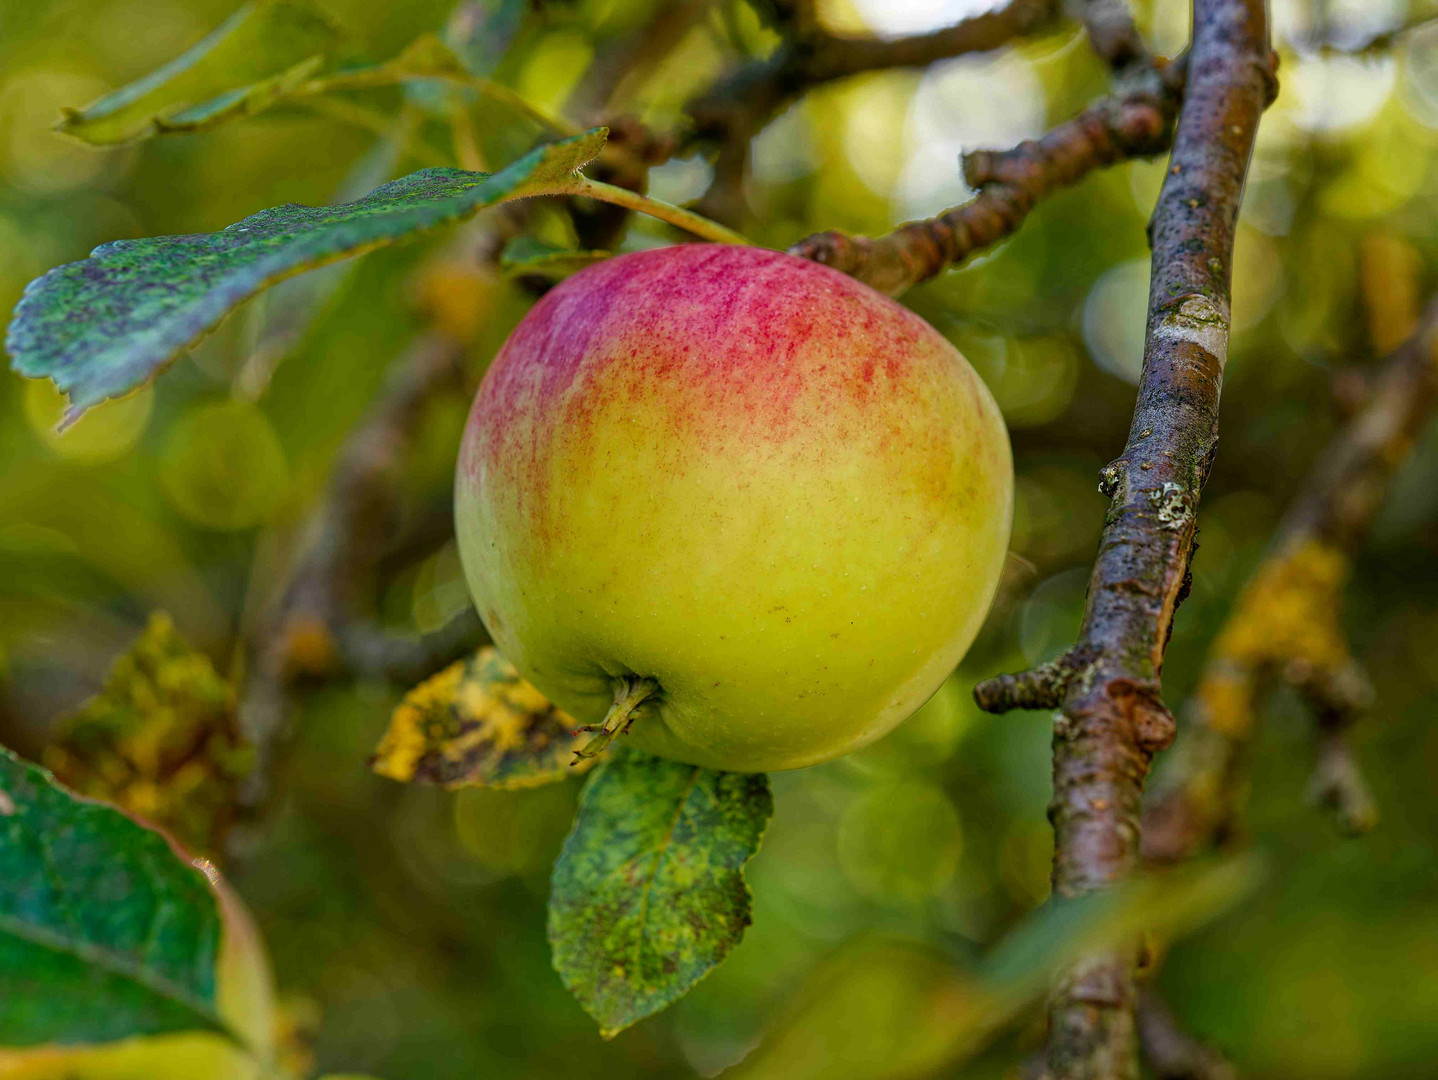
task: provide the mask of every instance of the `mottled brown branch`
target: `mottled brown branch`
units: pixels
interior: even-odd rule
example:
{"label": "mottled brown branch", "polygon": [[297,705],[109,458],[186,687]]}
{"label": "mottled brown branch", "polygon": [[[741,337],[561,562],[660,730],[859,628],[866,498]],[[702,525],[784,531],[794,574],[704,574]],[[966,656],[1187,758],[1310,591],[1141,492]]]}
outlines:
{"label": "mottled brown branch", "polygon": [[1145,986],[1139,990],[1137,1006],[1137,1026],[1141,1056],[1149,1071],[1159,1080],[1237,1080],[1237,1073],[1233,1066],[1221,1053],[1184,1030],[1168,1006],[1152,988]]}
{"label": "mottled brown branch", "polygon": [[[1079,642],[1095,656],[1085,678],[1071,681],[1054,727],[1054,794],[1049,813],[1055,829],[1054,893],[1061,899],[1108,888],[1131,872],[1138,858],[1140,800],[1150,761],[1173,737],[1174,721],[1160,698],[1160,676],[1174,613],[1185,591],[1199,497],[1216,446],[1219,394],[1228,347],[1232,255],[1238,208],[1260,116],[1277,89],[1263,0],[1195,0],[1183,103],[1178,116],[1169,168],[1151,223],[1152,269],[1143,366],[1129,439],[1123,454],[1103,470],[1100,488],[1111,502],[1092,574]],[[1135,948],[1081,962],[1057,987],[1050,1005],[1050,1071],[1056,1080],[1130,1080],[1137,1075],[1133,1005]],[[1002,689],[987,683],[976,694],[1007,706]]]}
{"label": "mottled brown branch", "polygon": [[1309,797],[1316,804],[1329,810],[1338,828],[1346,835],[1358,835],[1372,828],[1378,821],[1377,803],[1346,734],[1349,728],[1371,707],[1375,691],[1362,669],[1354,662],[1335,671],[1319,673],[1303,685],[1304,696],[1314,713],[1316,726],[1316,760],[1309,786]]}
{"label": "mottled brown branch", "polygon": [[239,712],[242,729],[256,751],[256,762],[242,799],[252,809],[266,798],[272,755],[284,731],[288,691],[299,678],[335,676],[345,668],[339,635],[358,609],[389,542],[397,513],[405,449],[413,441],[426,406],[437,394],[460,385],[465,346],[444,334],[423,335],[395,362],[374,404],[340,451],[324,494],[311,520],[286,586],[249,634],[252,654]]}
{"label": "mottled brown branch", "polygon": [[1003,712],[1013,709],[1043,710],[1060,708],[1071,686],[1088,675],[1094,655],[1091,651],[1076,647],[1053,660],[1023,672],[996,676],[975,688],[975,699],[980,708],[990,712]]}
{"label": "mottled brown branch", "polygon": [[1101,59],[1116,71],[1145,62],[1149,59],[1146,47],[1134,23],[1127,3],[1123,0],[1067,0],[1066,5],[1071,15],[1084,25],[1092,48]]}
{"label": "mottled brown branch", "polygon": [[1409,457],[1415,439],[1438,405],[1438,302],[1432,301],[1417,332],[1385,362],[1364,406],[1335,437],[1279,525],[1267,556],[1243,589],[1212,648],[1186,713],[1187,742],[1169,782],[1150,804],[1144,818],[1144,855],[1157,860],[1179,860],[1222,838],[1230,829],[1243,786],[1237,782],[1265,688],[1275,677],[1293,684],[1314,710],[1320,736],[1313,795],[1336,810],[1341,828],[1354,831],[1372,824],[1375,814],[1373,799],[1344,738],[1344,731],[1368,706],[1372,690],[1353,658],[1338,620],[1352,560],[1366,538],[1398,469]]}
{"label": "mottled brown branch", "polygon": [[1007,151],[978,150],[965,155],[963,165],[966,182],[980,192],[975,198],[934,218],[907,223],[876,239],[830,231],[812,235],[790,247],[791,253],[832,266],[889,295],[898,295],[1015,232],[1038,202],[1059,188],[1074,184],[1094,170],[1130,158],[1152,156],[1168,147],[1181,83],[1178,78],[1160,79],[1157,70],[1151,70],[1138,89],[1102,100],[1035,141],[1026,141]]}
{"label": "mottled brown branch", "polygon": [[687,110],[693,126],[692,138],[720,147],[714,182],[696,208],[719,221],[734,225],[742,207],[741,187],[747,166],[749,142],[782,108],[814,86],[868,71],[905,67],[923,67],[949,57],[999,48],[1016,38],[1036,31],[1055,14],[1055,0],[1013,0],[1004,6],[932,32],[888,39],[843,36],[822,30],[807,4],[783,2],[767,4],[769,17],[787,36],[772,56],[742,64],[689,103]]}

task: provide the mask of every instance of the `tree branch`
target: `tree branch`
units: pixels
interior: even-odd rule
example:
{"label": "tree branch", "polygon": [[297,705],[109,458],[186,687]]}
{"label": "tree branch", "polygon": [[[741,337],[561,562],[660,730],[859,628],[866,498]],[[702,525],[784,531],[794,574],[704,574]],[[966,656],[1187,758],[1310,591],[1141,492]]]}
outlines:
{"label": "tree branch", "polygon": [[1351,573],[1351,560],[1364,541],[1396,473],[1409,456],[1416,437],[1438,405],[1438,299],[1431,301],[1417,332],[1386,361],[1365,406],[1342,429],[1320,459],[1278,527],[1268,555],[1245,586],[1213,646],[1186,714],[1187,746],[1169,782],[1144,815],[1144,856],[1163,861],[1182,859],[1225,835],[1241,795],[1235,778],[1257,720],[1260,695],[1269,676],[1277,675],[1296,686],[1315,712],[1319,730],[1319,753],[1312,794],[1337,811],[1340,826],[1354,832],[1372,824],[1375,814],[1372,798],[1343,737],[1344,730],[1366,709],[1372,691],[1353,658],[1338,621],[1342,593]]}
{"label": "tree branch", "polygon": [[771,57],[744,63],[689,103],[686,110],[693,124],[693,139],[719,145],[714,183],[695,208],[707,216],[733,226],[742,208],[741,187],[747,166],[749,142],[785,105],[817,85],[864,72],[899,67],[923,67],[945,58],[1000,48],[1015,38],[1034,32],[1054,15],[1055,0],[1011,0],[1005,6],[928,33],[890,39],[852,37],[828,33],[820,27],[807,4],[787,2],[769,4],[768,16],[788,37]]}
{"label": "tree branch", "polygon": [[654,15],[643,25],[619,40],[604,43],[568,98],[565,112],[596,122],[607,122],[622,109],[635,80],[649,74],[680,42],[690,29],[708,10],[712,0],[667,0],[655,8]]}
{"label": "tree branch", "polygon": [[1060,188],[1074,184],[1094,170],[1129,158],[1152,156],[1167,148],[1182,86],[1182,65],[1168,65],[1168,70],[1150,69],[1132,90],[1120,96],[1106,97],[1036,141],[1026,141],[1007,151],[978,150],[963,156],[965,182],[980,192],[975,198],[934,218],[906,223],[880,238],[852,237],[832,231],[815,234],[792,245],[789,252],[839,269],[890,295],[898,295],[1015,232],[1038,202]]}
{"label": "tree branch", "polygon": [[[1152,272],[1143,366],[1131,431],[1124,453],[1102,471],[1100,489],[1111,499],[1078,641],[1094,657],[1066,687],[1054,734],[1054,795],[1049,814],[1057,834],[1053,877],[1055,896],[1066,898],[1106,888],[1129,874],[1138,859],[1140,797],[1150,761],[1173,737],[1174,720],[1160,698],[1161,669],[1175,610],[1183,598],[1194,540],[1196,512],[1216,444],[1219,394],[1228,345],[1232,251],[1240,198],[1261,113],[1277,89],[1263,0],[1196,0],[1183,106],[1179,112],[1170,167],[1151,222]],[[1134,948],[1082,961],[1056,989],[1050,1008],[1050,1070],[1055,1079],[1129,1080],[1137,1075],[1133,1005]],[[979,701],[996,712],[1022,702],[990,682],[975,691]]]}
{"label": "tree branch", "polygon": [[864,72],[901,67],[926,67],[934,62],[963,54],[994,50],[1021,36],[1034,32],[1054,15],[1054,4],[1047,0],[1013,0],[1005,6],[967,18],[951,26],[920,34],[891,38],[851,37],[819,32],[800,39],[796,69],[807,88],[840,78]]}
{"label": "tree branch", "polygon": [[437,629],[419,636],[394,632],[367,621],[346,622],[338,628],[339,647],[347,669],[358,674],[381,676],[403,684],[414,684],[453,662],[475,651],[490,639],[477,612],[471,605]]}
{"label": "tree branch", "polygon": [[1326,22],[1312,28],[1308,33],[1297,38],[1292,44],[1301,52],[1330,55],[1372,56],[1391,50],[1405,37],[1415,32],[1423,31],[1438,23],[1438,13],[1429,5],[1428,9],[1410,10],[1404,20],[1384,30],[1367,34]]}
{"label": "tree branch", "polygon": [[1168,1006],[1151,987],[1144,987],[1138,992],[1137,1023],[1140,1048],[1143,1061],[1158,1080],[1236,1080],[1236,1071],[1223,1055],[1184,1030]]}
{"label": "tree branch", "polygon": [[251,663],[241,701],[239,722],[257,757],[241,799],[251,810],[265,800],[276,742],[284,735],[288,689],[300,678],[336,675],[345,665],[339,636],[357,608],[389,541],[397,508],[405,449],[415,437],[426,405],[439,394],[460,385],[465,346],[446,335],[432,333],[421,337],[395,362],[373,406],[340,451],[324,495],[307,528],[307,538],[281,595],[257,622],[250,637]]}
{"label": "tree branch", "polygon": [[1148,50],[1135,26],[1126,0],[1067,0],[1066,5],[1073,17],[1082,22],[1088,35],[1091,46],[1101,59],[1116,71],[1147,62],[1149,58]]}

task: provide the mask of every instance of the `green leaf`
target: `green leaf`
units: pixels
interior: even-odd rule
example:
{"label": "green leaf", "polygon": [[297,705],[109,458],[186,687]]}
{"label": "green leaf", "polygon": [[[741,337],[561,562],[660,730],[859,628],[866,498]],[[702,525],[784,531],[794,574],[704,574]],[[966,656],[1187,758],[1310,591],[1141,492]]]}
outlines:
{"label": "green leaf", "polygon": [[741,869],[755,852],[774,806],[765,775],[711,771],[626,750],[612,754],[592,775],[583,792],[576,821],[553,871],[548,926],[554,965],[565,985],[598,1022],[605,1039],[677,1000],[730,952],[751,921],[750,894]]}
{"label": "green leaf", "polygon": [[1005,937],[973,971],[943,958],[924,943],[887,938],[853,941],[814,967],[758,1047],[741,1063],[724,1073],[725,1080],[758,1080],[782,1075],[787,1080],[916,1080],[948,1070],[975,1053],[1047,992],[1057,974],[1077,960],[1151,933],[1171,939],[1224,912],[1256,886],[1262,878],[1262,863],[1251,857],[1203,862],[1138,878],[1106,892],[1068,901],[1045,903]]}
{"label": "green leaf", "polygon": [[352,204],[316,208],[289,204],[258,213],[217,233],[117,241],[98,247],[87,260],[60,266],[30,284],[17,307],[6,343],[17,372],[33,377],[49,377],[72,398],[67,423],[103,399],[124,395],[154,376],[235,307],[264,288],[291,275],[398,242],[508,200],[572,189],[582,180],[576,170],[600,153],[608,129],[598,127],[582,135],[540,147],[493,175],[448,168],[427,168],[386,184]]}
{"label": "green leaf", "polygon": [[0,1045],[104,1042],[132,1036],[189,1030],[228,1032],[216,1009],[215,962],[221,934],[221,916],[200,861],[187,865],[161,834],[145,828],[114,807],[76,797],[57,785],[49,773],[0,748]]}
{"label": "green leaf", "polygon": [[531,275],[557,280],[567,277],[597,262],[612,257],[612,252],[600,250],[571,250],[551,245],[529,236],[519,236],[507,244],[500,257],[499,264],[502,271],[511,276]]}
{"label": "green leaf", "polygon": [[470,77],[454,53],[436,34],[426,33],[419,36],[391,59],[377,64],[350,67],[332,73],[317,81],[312,92],[327,92],[388,86],[411,79],[452,77],[467,82]]}
{"label": "green leaf", "polygon": [[198,130],[233,116],[257,113],[302,84],[322,68],[339,43],[339,31],[326,17],[301,0],[257,0],[246,5],[185,53],[141,79],[104,96],[81,109],[66,109],[56,129],[94,145],[116,144],[165,132]]}
{"label": "green leaf", "polygon": [[1229,908],[1261,882],[1265,866],[1258,856],[1246,856],[1198,861],[1169,870],[1146,873],[1105,892],[1042,905],[1002,941],[985,962],[983,974],[993,996],[1013,1009],[1045,989],[1054,973],[1084,956],[1108,949],[1146,933],[1169,939],[1183,935]]}
{"label": "green leaf", "polygon": [[722,1074],[726,1080],[760,1080],[781,1077],[785,1080],[913,1080],[936,1075],[963,1050],[975,1019],[983,1017],[984,998],[974,979],[942,952],[922,942],[895,937],[864,935],[846,942],[807,972],[759,1045],[741,1063]]}
{"label": "green leaf", "polygon": [[390,725],[371,763],[376,773],[403,782],[425,782],[451,788],[476,785],[507,789],[531,787],[562,780],[591,766],[589,759],[572,764],[576,751],[588,741],[588,736],[570,734],[577,724],[519,676],[515,668],[489,645],[468,659],[455,664],[412,689],[395,709]]}

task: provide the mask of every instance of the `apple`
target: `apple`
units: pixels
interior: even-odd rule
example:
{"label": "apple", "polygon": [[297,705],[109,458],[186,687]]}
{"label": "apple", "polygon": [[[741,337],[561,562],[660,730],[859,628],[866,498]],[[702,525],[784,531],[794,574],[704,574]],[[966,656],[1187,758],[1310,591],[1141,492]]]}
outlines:
{"label": "apple", "polygon": [[994,400],[969,364],[933,327],[902,306],[835,270],[773,250],[695,243],[624,255],[590,267],[559,284],[532,308],[499,352],[478,391],[461,445],[456,478],[456,533],[467,583],[496,646],[532,684],[569,714],[600,731],[596,749],[620,730],[647,752],[710,768],[755,772],[799,768],[840,756],[884,735],[923,704],[961,659],[981,624],[999,579],[1011,526],[1012,462],[1006,429]]}
{"label": "apple", "polygon": [[[0,1048],[0,1080],[272,1080],[279,1075],[268,1063],[273,1059],[275,1011],[273,983],[268,955],[261,936],[243,902],[208,863],[202,864],[221,913],[222,932],[215,968],[217,1011],[230,1029],[246,1043],[247,1051],[222,1035],[206,1031],[180,1032],[132,1038],[109,1043],[80,1045],[44,1045],[20,1048]],[[177,856],[189,863],[194,858],[162,829],[155,829],[165,835]]]}

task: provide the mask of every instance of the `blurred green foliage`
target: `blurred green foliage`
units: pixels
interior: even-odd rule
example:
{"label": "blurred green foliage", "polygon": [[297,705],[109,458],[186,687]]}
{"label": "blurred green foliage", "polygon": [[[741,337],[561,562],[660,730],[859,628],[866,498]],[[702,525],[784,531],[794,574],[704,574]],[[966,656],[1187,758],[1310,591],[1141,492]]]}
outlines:
{"label": "blurred green foliage", "polygon": [[[577,783],[532,791],[446,793],[383,781],[365,767],[404,688],[375,682],[328,686],[303,699],[276,820],[233,871],[270,944],[282,992],[317,1004],[316,1067],[398,1078],[680,1077],[718,1072],[784,1025],[744,1076],[800,1077],[816,1046],[852,1045],[852,1064],[901,1058],[911,1076],[942,1069],[946,1033],[987,949],[1048,895],[1049,722],[1041,715],[981,716],[967,698],[974,680],[1051,657],[1073,638],[1104,510],[1095,475],[1127,433],[1148,280],[1144,228],[1164,166],[1120,165],[1048,200],[1010,242],[905,297],[968,355],[996,394],[1012,429],[1019,477],[1013,560],[985,632],[957,675],[922,713],[877,746],[827,766],[773,777],[775,819],[750,869],[755,921],[733,956],[671,1010],[606,1044],[552,971],[543,929],[548,870],[564,837]],[[94,693],[155,608],[171,611],[180,635],[228,672],[238,638],[270,593],[344,437],[372,399],[386,365],[429,319],[470,340],[474,381],[531,300],[519,283],[473,270],[459,233],[298,278],[236,313],[153,387],[95,409],[63,437],[52,431],[62,405],[49,384],[0,377],[0,741],[37,758],[56,721]],[[1246,837],[1271,865],[1264,890],[1165,952],[1156,980],[1180,1016],[1255,1077],[1425,1078],[1438,1054],[1438,806],[1431,779],[1438,771],[1438,528],[1438,439],[1430,431],[1403,474],[1359,567],[1343,622],[1379,690],[1374,715],[1355,734],[1383,819],[1367,837],[1342,840],[1303,797],[1312,758],[1308,720],[1295,700],[1275,698],[1255,746]],[[1438,66],[1431,32],[1369,59],[1284,52],[1281,96],[1264,119],[1236,248],[1234,323],[1220,450],[1203,505],[1193,593],[1179,613],[1164,682],[1178,703],[1302,472],[1338,426],[1333,378],[1393,344],[1438,266]],[[444,125],[422,119],[380,135],[356,119],[287,106],[209,132],[98,152],[51,133],[60,105],[81,105],[169,60],[231,14],[230,0],[0,0],[0,307],[10,309],[27,280],[110,239],[212,230],[270,205],[343,200],[448,153]],[[755,140],[747,232],[779,248],[820,227],[872,233],[963,199],[955,154],[1035,135],[1105,90],[1107,75],[1070,26],[1001,53],[830,84],[789,109]],[[395,629],[434,629],[464,601],[453,548],[445,546],[450,471],[466,401],[437,402],[409,462],[400,533],[378,603]],[[651,15],[658,0],[546,0],[490,72],[546,108],[561,109],[590,61]],[[716,0],[713,12],[624,91],[627,105],[660,130],[676,124],[683,101],[746,50],[773,46],[751,10],[735,0]],[[450,0],[328,1],[355,55],[382,58],[449,18]],[[919,29],[966,13],[965,3],[829,0],[824,15],[838,28]],[[1321,9],[1358,35],[1403,19],[1405,0],[1314,5],[1273,3],[1280,40],[1304,33]],[[534,128],[486,105],[479,146],[493,167],[528,149]],[[1040,1038],[1035,1022],[1011,1031],[964,1068],[965,1077],[1008,1076]],[[705,190],[709,164],[689,157],[654,170],[651,192],[684,203]],[[1182,46],[1185,5],[1138,3],[1139,20],[1162,52]],[[413,106],[393,89],[359,97],[366,115],[394,116]],[[535,235],[572,246],[560,216],[539,210]],[[661,242],[663,227],[637,221],[625,245]]]}

